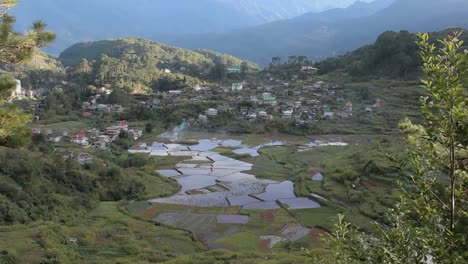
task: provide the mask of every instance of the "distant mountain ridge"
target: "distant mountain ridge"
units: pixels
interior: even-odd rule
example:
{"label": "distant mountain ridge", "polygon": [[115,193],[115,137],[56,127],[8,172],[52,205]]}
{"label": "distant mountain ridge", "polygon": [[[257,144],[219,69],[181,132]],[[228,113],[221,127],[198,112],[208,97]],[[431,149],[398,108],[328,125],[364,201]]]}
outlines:
{"label": "distant mountain ridge", "polygon": [[178,46],[196,49],[202,47],[230,54],[262,64],[267,64],[273,56],[279,56],[284,58],[291,55],[305,55],[317,60],[344,53],[363,45],[371,43],[379,34],[387,30],[406,30],[414,32],[423,31],[436,31],[451,27],[468,27],[468,17],[466,13],[468,6],[468,0],[397,0],[393,1],[379,0],[373,3],[358,3],[345,9],[338,9],[330,10],[320,13],[309,13],[293,19],[275,22],[247,29],[235,31],[223,34],[207,34],[203,36],[189,36],[167,40],[167,42]]}
{"label": "distant mountain ridge", "polygon": [[36,19],[43,19],[58,36],[56,43],[46,50],[56,55],[76,42],[99,40],[109,38],[139,37],[160,41],[164,36],[185,34],[220,33],[257,25],[277,20],[288,19],[311,11],[316,12],[335,7],[347,6],[356,0],[257,0],[141,0],[134,1],[120,0],[21,0],[12,13],[18,17],[18,28],[25,31]]}

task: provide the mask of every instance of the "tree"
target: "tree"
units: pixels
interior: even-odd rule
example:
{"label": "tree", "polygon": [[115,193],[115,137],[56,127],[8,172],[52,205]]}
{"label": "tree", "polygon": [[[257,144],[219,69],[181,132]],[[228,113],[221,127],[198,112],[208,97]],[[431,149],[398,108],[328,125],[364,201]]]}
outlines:
{"label": "tree", "polygon": [[466,263],[468,258],[466,251],[468,247],[468,205],[467,201],[468,179],[468,96],[467,86],[468,82],[468,51],[462,51],[463,41],[459,41],[460,33],[439,41],[438,46],[429,43],[428,34],[420,34],[418,43],[423,64],[422,71],[425,76],[422,86],[427,92],[427,97],[421,98],[423,120],[422,124],[414,124],[408,120],[402,122],[401,127],[407,137],[408,147],[406,161],[393,159],[401,170],[403,177],[400,183],[402,193],[400,201],[388,215],[387,225],[378,224],[375,234],[368,235],[354,229],[340,217],[337,228],[328,243],[337,249],[337,261],[343,263],[355,263],[363,261],[371,263],[426,263],[430,260],[434,263]]}
{"label": "tree", "polygon": [[242,62],[240,66],[241,68],[241,73],[244,77],[245,75],[248,71],[248,63],[244,61],[245,62]]}
{"label": "tree", "polygon": [[271,66],[280,65],[281,63],[281,58],[276,56],[272,58]]}
{"label": "tree", "polygon": [[148,123],[145,125],[145,129],[146,133],[151,134],[154,128],[154,125],[152,123]]}
{"label": "tree", "polygon": [[297,61],[298,57],[296,56],[289,56],[288,59],[288,64],[295,64],[299,61]]}
{"label": "tree", "polygon": [[297,59],[297,63],[301,65],[308,64],[309,62],[308,58],[309,57],[305,56],[301,55],[303,56],[298,56]]}
{"label": "tree", "polygon": [[227,77],[227,70],[226,65],[225,65],[221,63],[217,63],[211,68],[210,73],[210,77],[214,80],[220,81],[224,81]]}
{"label": "tree", "polygon": [[[0,0],[0,63],[7,64],[13,64],[21,62],[31,58],[35,48],[41,47],[51,42],[55,39],[55,34],[45,30],[46,25],[40,21],[35,22],[30,30],[25,34],[21,34],[12,30],[16,19],[6,12],[16,5],[17,0]],[[31,120],[29,116],[17,109],[10,107],[3,107],[4,100],[8,98],[15,85],[14,78],[10,75],[2,75],[0,78],[0,145],[11,145],[13,146],[25,144],[23,137],[27,137],[28,131],[26,124]]]}

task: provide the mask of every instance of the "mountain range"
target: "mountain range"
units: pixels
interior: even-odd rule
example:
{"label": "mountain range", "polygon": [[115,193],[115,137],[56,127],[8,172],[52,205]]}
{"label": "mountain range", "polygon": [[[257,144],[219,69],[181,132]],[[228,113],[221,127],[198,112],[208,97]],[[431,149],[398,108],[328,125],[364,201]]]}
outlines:
{"label": "mountain range", "polygon": [[45,50],[55,56],[68,47],[78,42],[115,38],[138,37],[191,49],[208,49],[229,54],[264,65],[269,63],[274,56],[285,58],[292,55],[304,55],[314,60],[321,60],[327,57],[339,55],[372,42],[378,35],[387,30],[430,31],[436,31],[451,27],[468,27],[468,18],[465,13],[468,8],[468,0],[368,0],[364,1],[346,0],[329,1],[325,0],[173,0],[140,0],[131,2],[123,0],[22,0],[19,6],[13,10],[13,14],[18,16],[18,29],[24,29],[36,19],[43,18],[51,30],[57,33],[57,43]]}
{"label": "mountain range", "polygon": [[147,38],[155,40],[169,39],[169,36],[188,34],[213,33],[221,33],[262,24],[274,21],[292,18],[308,12],[317,12],[336,7],[346,7],[357,0],[337,0],[333,1],[321,0],[182,0],[138,0],[134,1],[120,0],[21,0],[12,13],[18,17],[18,29],[25,30],[36,20],[43,19],[57,35],[57,42],[47,50],[56,55],[66,48],[77,42],[98,40],[110,38],[135,37]]}
{"label": "mountain range", "polygon": [[304,55],[316,60],[338,55],[372,42],[381,33],[388,30],[406,30],[414,32],[429,31],[436,31],[452,27],[468,27],[468,18],[465,13],[468,8],[468,0],[378,0],[371,3],[357,3],[347,8],[334,9],[319,13],[308,13],[292,19],[279,21],[228,33],[185,36],[173,39],[163,40],[174,45],[195,49],[202,47],[233,55],[265,65],[269,62],[273,56],[286,57],[292,55]]}

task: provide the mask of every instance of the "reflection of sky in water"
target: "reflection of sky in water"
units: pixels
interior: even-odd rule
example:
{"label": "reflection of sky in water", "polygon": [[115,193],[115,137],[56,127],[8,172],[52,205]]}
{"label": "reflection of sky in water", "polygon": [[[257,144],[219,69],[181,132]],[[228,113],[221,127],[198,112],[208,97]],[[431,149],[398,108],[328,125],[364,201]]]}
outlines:
{"label": "reflection of sky in water", "polygon": [[249,221],[249,216],[245,215],[217,215],[217,223],[226,224],[247,224]]}
{"label": "reflection of sky in water", "polygon": [[231,196],[244,195],[261,193],[265,191],[267,184],[261,181],[257,180],[245,180],[247,181],[227,182],[222,182],[218,184],[229,190],[230,197]]}
{"label": "reflection of sky in water", "polygon": [[186,195],[174,195],[170,197],[166,198],[158,198],[149,201],[155,203],[175,204],[191,206],[200,207],[229,207],[229,204],[226,198],[227,196],[227,192],[215,192],[206,194]]}
{"label": "reflection of sky in water", "polygon": [[202,188],[216,184],[216,179],[213,177],[206,175],[195,175],[193,176],[189,176],[177,179],[178,183],[182,186],[181,191],[182,192],[186,192],[184,191]]}
{"label": "reflection of sky in water", "polygon": [[264,193],[256,195],[254,196],[262,200],[267,201],[271,201],[284,198],[294,198],[296,197],[294,193],[294,184],[290,181],[286,181],[278,184],[271,184],[266,187],[266,191]]}
{"label": "reflection of sky in water", "polygon": [[284,199],[279,199],[279,200],[282,204],[286,204],[290,209],[299,209],[316,208],[320,208],[320,204],[314,201],[304,197],[298,197],[300,198]]}
{"label": "reflection of sky in water", "polygon": [[165,177],[171,177],[180,176],[181,174],[175,170],[159,170],[156,172]]}
{"label": "reflection of sky in water", "polygon": [[317,181],[322,181],[323,179],[323,175],[320,173],[318,173],[311,177],[312,180]]}
{"label": "reflection of sky in water", "polygon": [[259,147],[250,148],[246,147],[238,149],[237,149],[233,151],[235,154],[244,155],[249,155],[253,157],[255,157],[259,156],[259,155],[258,151]]}
{"label": "reflection of sky in water", "polygon": [[229,202],[230,206],[241,206],[245,204],[254,203],[259,202],[259,200],[251,197],[247,195],[244,195],[240,196],[230,196],[227,198]]}
{"label": "reflection of sky in water", "polygon": [[260,209],[265,210],[276,209],[280,209],[280,207],[276,202],[272,201],[273,202],[259,202],[246,204],[241,208],[245,209]]}
{"label": "reflection of sky in water", "polygon": [[[280,200],[292,208],[313,208],[320,207],[317,203],[306,198],[296,198],[294,191],[294,183],[287,181],[281,183],[268,180],[258,179],[253,175],[241,172],[251,170],[252,164],[224,156],[210,151],[220,146],[237,148],[233,153],[259,156],[258,150],[263,147],[284,146],[283,142],[279,141],[271,142],[252,148],[243,146],[240,140],[231,140],[203,139],[196,145],[187,147],[179,144],[163,144],[170,156],[185,155],[190,158],[177,164],[178,171],[174,170],[161,170],[157,172],[166,177],[174,177],[181,186],[180,192],[170,197],[150,200],[150,202],[157,203],[178,204],[199,207],[218,207],[241,206],[245,209],[280,209],[276,201]],[[236,216],[231,219],[227,215],[223,221],[233,222],[242,221]],[[211,193],[204,188],[218,186],[217,191]],[[187,191],[197,190],[194,195],[188,195]],[[160,148],[161,144],[155,143],[154,146]]]}
{"label": "reflection of sky in water", "polygon": [[229,140],[225,140],[221,142],[221,146],[226,147],[238,147],[242,145],[242,142],[238,140],[233,140],[227,139]]}
{"label": "reflection of sky in water", "polygon": [[202,151],[208,151],[214,149],[218,147],[219,141],[217,140],[200,140],[198,144],[190,147],[191,150]]}
{"label": "reflection of sky in water", "polygon": [[235,182],[245,180],[255,180],[256,178],[255,176],[243,173],[237,172],[238,173],[231,174],[223,177],[219,179],[219,181],[226,182]]}

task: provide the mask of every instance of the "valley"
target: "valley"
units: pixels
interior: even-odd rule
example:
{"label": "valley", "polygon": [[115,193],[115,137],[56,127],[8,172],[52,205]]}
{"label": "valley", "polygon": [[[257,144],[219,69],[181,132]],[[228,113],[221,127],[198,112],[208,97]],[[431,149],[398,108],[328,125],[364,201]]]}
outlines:
{"label": "valley", "polygon": [[[466,0],[142,0],[136,4],[119,1],[0,0],[0,264],[334,264],[334,263],[461,264],[467,262],[468,204],[468,35],[464,29]],[[46,17],[50,27],[38,20],[27,33],[16,32],[37,15]]]}
{"label": "valley", "polygon": [[[350,222],[371,233],[373,221],[384,221],[384,214],[397,200],[396,183],[398,176],[385,154],[393,153],[399,156],[404,149],[397,123],[405,116],[419,120],[417,101],[422,94],[415,81],[395,80],[360,80],[335,72],[320,75],[315,71],[302,71],[303,65],[294,62],[261,70],[252,64],[242,70],[234,66],[241,64],[241,60],[221,54],[207,52],[199,53],[134,39],[117,40],[73,46],[58,59],[69,66],[70,75],[51,80],[57,88],[42,95],[42,100],[19,98],[11,102],[33,110],[38,119],[30,124],[34,136],[30,148],[50,159],[63,159],[95,184],[100,196],[89,201],[91,209],[76,211],[75,216],[63,218],[67,225],[55,225],[46,211],[41,224],[34,228],[26,224],[0,232],[2,239],[13,236],[20,231],[24,241],[39,241],[33,256],[18,257],[20,263],[43,258],[42,249],[54,249],[50,255],[73,261],[77,259],[93,263],[108,263],[120,259],[134,260],[143,258],[159,262],[202,252],[199,258],[206,260],[221,252],[239,252],[239,258],[248,258],[251,252],[260,252],[256,259],[273,254],[277,258],[289,257],[292,252],[299,258],[305,258],[304,247],[325,260],[331,256],[322,237],[333,229],[337,214],[344,214]],[[142,74],[145,68],[161,76],[175,75],[175,82],[154,85]],[[137,50],[149,61],[166,60],[162,70],[135,60]],[[211,75],[219,60],[227,60],[234,72]],[[62,230],[62,236],[46,237],[44,232],[52,227]],[[25,248],[3,243],[0,247],[12,252],[21,252]],[[93,54],[107,52],[105,62]],[[96,81],[108,84],[92,88],[91,84]],[[89,63],[78,61],[76,57],[85,57]],[[190,64],[189,58],[197,58],[199,62]],[[118,71],[120,65],[126,65],[127,70]],[[25,68],[16,69],[24,73],[32,70]],[[25,78],[22,83],[36,83]],[[71,83],[64,86],[61,78]],[[63,106],[58,109],[50,106],[58,104]],[[206,66],[206,73],[197,73]],[[76,94],[76,87],[80,87],[81,93]]]}

